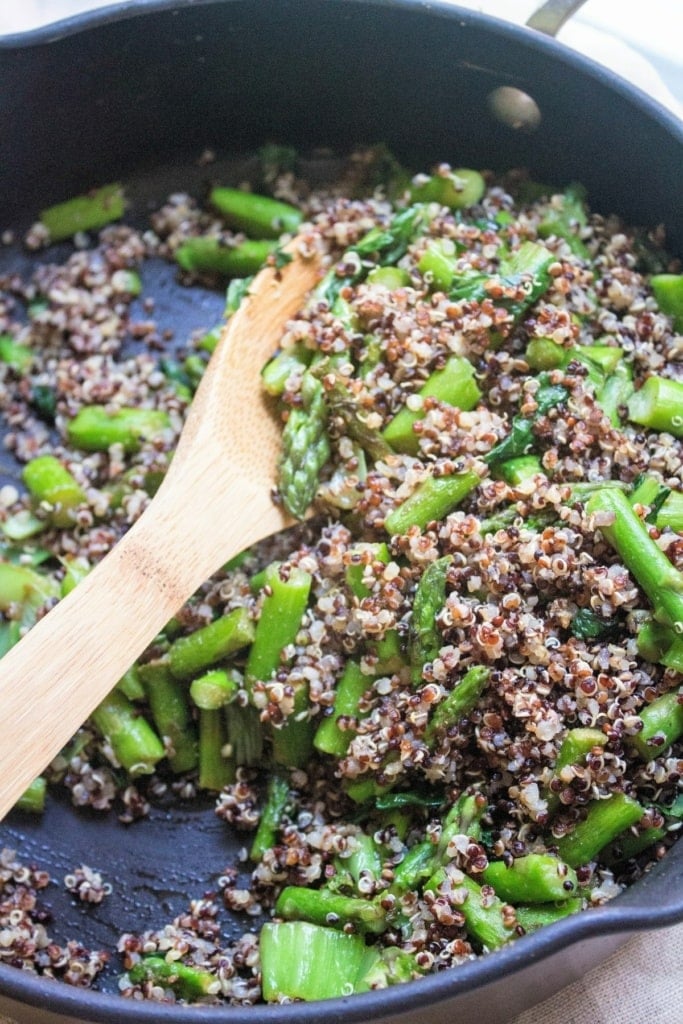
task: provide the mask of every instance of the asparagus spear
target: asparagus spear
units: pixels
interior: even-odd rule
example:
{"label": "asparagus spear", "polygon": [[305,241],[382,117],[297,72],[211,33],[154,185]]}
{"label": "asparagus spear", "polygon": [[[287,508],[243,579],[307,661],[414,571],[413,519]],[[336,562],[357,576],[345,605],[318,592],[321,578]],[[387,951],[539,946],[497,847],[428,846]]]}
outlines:
{"label": "asparagus spear", "polygon": [[448,476],[428,476],[406,500],[388,515],[384,525],[387,532],[392,535],[406,533],[411,526],[415,525],[423,529],[431,522],[443,519],[447,513],[456,507],[479,483],[479,475],[473,471],[465,471]]}
{"label": "asparagus spear", "polygon": [[440,731],[447,729],[450,725],[455,723],[474,708],[490,677],[490,670],[483,666],[472,666],[441,703],[437,705],[431,717],[425,732],[425,742],[431,747]]}
{"label": "asparagus spear", "polygon": [[44,502],[51,506],[50,517],[55,526],[63,528],[74,525],[74,513],[77,507],[86,501],[85,493],[72,474],[55,456],[45,455],[32,459],[22,470],[22,478],[34,500],[39,503]]}
{"label": "asparagus spear", "polygon": [[463,903],[458,902],[458,909],[465,917],[465,927],[469,935],[488,950],[498,949],[516,936],[514,928],[504,923],[503,911],[504,903],[497,896],[486,893],[480,885],[466,874],[456,881],[451,881],[446,869],[440,868],[426,884],[425,888],[437,893],[446,882],[454,889],[464,889],[467,895]]}
{"label": "asparagus spear", "polygon": [[199,784],[201,788],[218,792],[235,780],[235,759],[226,757],[227,739],[225,722],[220,709],[210,709],[202,708],[199,712]]}
{"label": "asparagus spear", "polygon": [[15,805],[14,809],[33,814],[42,814],[45,808],[47,785],[46,779],[42,776],[38,776],[25,791]]}
{"label": "asparagus spear", "polygon": [[364,898],[340,895],[324,888],[316,890],[298,886],[288,886],[283,889],[276,902],[275,913],[286,920],[305,920],[318,925],[326,925],[342,929],[351,922],[357,930],[364,933],[381,934],[386,928],[386,914],[380,903]]}
{"label": "asparagus spear", "polygon": [[226,223],[256,239],[277,239],[284,233],[295,233],[301,223],[303,215],[296,207],[269,197],[248,192],[238,189],[219,186],[213,188],[209,195],[209,202],[220,212]]}
{"label": "asparagus spear", "polygon": [[651,277],[650,282],[654,295],[661,310],[672,318],[674,329],[678,332],[683,331],[683,274],[656,274]]}
{"label": "asparagus spear", "polygon": [[75,197],[42,210],[40,214],[40,220],[47,228],[52,242],[68,239],[79,232],[97,230],[122,217],[125,209],[124,193],[121,184],[112,183],[94,190],[85,195]]}
{"label": "asparagus spear", "polygon": [[578,183],[574,182],[567,187],[561,197],[561,205],[556,205],[558,196],[554,203],[550,205],[538,227],[538,236],[545,239],[554,235],[565,240],[574,254],[583,259],[588,259],[589,255],[587,247],[580,236],[581,229],[587,225],[587,215],[585,205],[585,189]]}
{"label": "asparagus spear", "polygon": [[277,241],[247,239],[235,245],[228,245],[219,238],[211,236],[198,236],[183,243],[175,252],[175,258],[180,267],[188,272],[213,273],[228,277],[242,278],[255,274],[262,266],[277,247]]}
{"label": "asparagus spear", "polygon": [[162,438],[170,427],[170,421],[167,413],[162,410],[139,408],[123,408],[110,412],[103,406],[84,406],[67,425],[67,436],[71,444],[86,451],[105,451],[113,444],[120,444],[127,453],[139,451],[141,441],[150,441]]}
{"label": "asparagus spear", "polygon": [[[440,401],[464,410],[473,410],[482,394],[475,380],[474,368],[468,360],[459,356],[451,356],[442,369],[434,371],[429,377],[417,394],[422,398],[433,397]],[[419,450],[419,436],[413,431],[414,424],[424,416],[424,410],[414,411],[405,405],[387,425],[382,432],[383,437],[393,450],[410,454],[417,454]]]}
{"label": "asparagus spear", "polygon": [[9,366],[19,374],[24,375],[30,370],[34,357],[32,350],[26,345],[16,341],[9,335],[3,333],[0,337],[0,362],[4,363]]}
{"label": "asparagus spear", "polygon": [[492,886],[500,898],[511,903],[543,903],[567,899],[578,891],[578,881],[575,871],[556,857],[549,854],[529,854],[514,860],[510,866],[501,861],[490,862],[482,874],[483,881]]}
{"label": "asparagus spear", "polygon": [[290,787],[287,778],[283,775],[276,772],[270,775],[268,782],[266,800],[262,808],[256,833],[250,851],[250,858],[255,861],[260,861],[266,851],[274,845],[285,810],[290,799]]}
{"label": "asparagus spear", "polygon": [[97,729],[110,745],[116,759],[131,775],[146,774],[152,773],[156,765],[165,755],[164,745],[146,720],[122,692],[115,687],[92,713],[91,718]]}
{"label": "asparagus spear", "polygon": [[583,905],[582,898],[576,897],[559,903],[524,905],[515,906],[515,911],[518,924],[522,926],[526,933],[532,933],[538,929],[554,923],[581,910]]}
{"label": "asparagus spear", "polygon": [[340,758],[344,756],[354,735],[353,730],[340,728],[338,720],[342,717],[359,717],[359,702],[372,683],[372,678],[362,672],[360,666],[356,661],[348,660],[337,684],[335,698],[332,713],[323,719],[315,732],[314,745],[317,750]]}
{"label": "asparagus spear", "polygon": [[162,661],[148,663],[139,667],[138,673],[143,683],[152,716],[157,732],[169,745],[168,757],[170,766],[176,774],[192,770],[198,763],[197,738],[188,703],[186,687],[173,676],[167,663]]}
{"label": "asparagus spear", "polygon": [[421,683],[424,666],[436,658],[442,646],[442,635],[435,620],[445,605],[448,570],[452,560],[449,555],[430,563],[420,578],[414,597],[408,648],[412,682],[415,687]]}
{"label": "asparagus spear", "polygon": [[639,583],[652,605],[654,619],[678,632],[683,631],[683,575],[674,567],[665,554],[650,537],[645,527],[632,508],[627,497],[619,489],[601,488],[589,496],[585,509],[590,515],[599,516],[599,529],[606,540],[617,552],[623,562]]}
{"label": "asparagus spear", "polygon": [[627,402],[628,416],[631,421],[655,430],[669,433],[677,437],[683,437],[683,382],[655,376],[650,376],[641,388],[633,393]]}
{"label": "asparagus spear", "polygon": [[181,999],[191,1002],[219,991],[220,983],[215,975],[192,965],[187,965],[177,960],[168,960],[160,956],[145,956],[129,970],[128,975],[132,984],[140,984],[149,981],[164,988],[171,988]]}
{"label": "asparagus spear", "polygon": [[210,666],[228,657],[249,644],[254,638],[254,626],[247,609],[242,606],[188,635],[180,637],[169,647],[168,656],[169,666],[173,675],[180,679],[191,678]]}
{"label": "asparagus spear", "polygon": [[198,708],[206,710],[215,710],[223,707],[231,702],[235,697],[240,687],[241,681],[240,675],[236,670],[230,672],[223,669],[215,669],[193,680],[190,686],[190,697]]}
{"label": "asparagus spear", "polygon": [[376,959],[375,951],[367,948],[364,937],[358,934],[351,934],[303,921],[267,923],[262,927],[259,940],[263,997],[266,1002],[280,1002],[284,999],[297,1000],[310,1000],[325,999],[346,995],[357,989],[370,966]]}
{"label": "asparagus spear", "polygon": [[327,418],[328,414],[322,383],[308,370],[304,375],[301,390],[302,405],[291,409],[283,431],[282,452],[279,468],[279,489],[286,508],[295,518],[303,518],[317,491],[320,472],[330,455],[330,446],[327,431]]}
{"label": "asparagus spear", "polygon": [[482,174],[474,169],[458,168],[454,170],[445,165],[426,179],[422,176],[415,179],[410,189],[410,196],[413,201],[428,202],[436,202],[453,210],[466,208],[479,202],[485,193],[486,185]]}
{"label": "asparagus spear", "polygon": [[639,714],[642,725],[642,730],[630,739],[632,745],[643,759],[648,761],[667,750],[683,733],[683,689],[667,692],[646,706]]}
{"label": "asparagus spear", "polygon": [[605,799],[591,801],[587,807],[585,818],[578,823],[571,832],[565,834],[556,841],[560,857],[571,867],[576,868],[593,860],[605,846],[630,827],[640,821],[646,811],[637,801],[623,793],[618,792]]}

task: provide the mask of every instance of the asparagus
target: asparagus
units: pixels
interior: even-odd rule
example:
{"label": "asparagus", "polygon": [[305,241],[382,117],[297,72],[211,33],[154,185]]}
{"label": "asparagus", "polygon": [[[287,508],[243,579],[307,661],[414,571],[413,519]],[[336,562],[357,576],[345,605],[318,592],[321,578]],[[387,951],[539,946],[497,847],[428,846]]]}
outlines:
{"label": "asparagus", "polygon": [[500,475],[504,481],[512,486],[517,486],[526,480],[538,474],[545,474],[539,458],[534,455],[523,455],[508,460],[502,463],[499,468]]}
{"label": "asparagus", "polygon": [[683,532],[683,493],[679,491],[670,491],[664,498],[661,504],[655,511],[655,525],[661,530],[668,527],[676,532]]}
{"label": "asparagus", "polygon": [[642,730],[630,739],[631,744],[644,760],[649,761],[666,751],[683,733],[683,689],[667,692],[642,709],[639,715],[642,725]]}
{"label": "asparagus", "polygon": [[438,733],[449,728],[449,726],[456,723],[474,708],[490,677],[490,670],[483,666],[472,666],[441,703],[437,704],[425,731],[425,741],[429,748],[433,745]]}
{"label": "asparagus", "polygon": [[456,882],[450,878],[446,869],[440,868],[426,884],[425,889],[438,893],[440,889],[446,885],[453,890],[464,889],[467,895],[462,904],[458,901],[457,908],[465,917],[465,927],[469,935],[489,951],[499,948],[516,936],[514,928],[504,923],[503,911],[504,903],[495,894],[491,895],[483,890],[482,886],[465,874]]}
{"label": "asparagus", "polygon": [[286,808],[290,798],[290,789],[288,780],[282,775],[276,772],[269,777],[265,804],[262,808],[256,833],[250,851],[250,858],[255,861],[260,861],[267,850],[274,846],[279,828]]}
{"label": "asparagus", "polygon": [[20,623],[16,620],[0,621],[0,659],[19,641],[21,634],[21,628]]}
{"label": "asparagus", "polygon": [[42,532],[47,528],[48,524],[46,520],[38,517],[29,509],[21,509],[15,513],[8,515],[4,522],[0,524],[0,529],[6,538],[13,542],[22,543]]}
{"label": "asparagus", "polygon": [[279,489],[286,508],[295,518],[303,518],[317,491],[320,471],[329,457],[330,447],[327,431],[327,410],[322,383],[308,370],[304,375],[301,390],[302,405],[291,409],[283,431],[282,450],[279,468]]}
{"label": "asparagus", "polygon": [[51,507],[50,518],[54,525],[61,528],[73,526],[75,509],[86,501],[85,493],[72,474],[55,456],[45,455],[32,459],[22,470],[22,478],[34,500],[39,503],[46,503]]}
{"label": "asparagus", "polygon": [[446,586],[449,567],[452,561],[451,556],[445,556],[429,564],[420,578],[414,597],[410,628],[408,649],[412,684],[417,687],[422,680],[424,666],[436,658],[442,646],[442,635],[437,623],[437,616],[443,609],[446,597]]}
{"label": "asparagus", "polygon": [[9,366],[17,373],[21,375],[27,374],[31,367],[34,356],[32,351],[29,347],[14,340],[10,335],[2,334],[0,337],[0,362]]}
{"label": "asparagus", "polygon": [[667,833],[666,827],[651,827],[637,831],[631,829],[624,832],[601,852],[601,860],[609,866],[619,865],[637,856],[665,837]]}
{"label": "asparagus", "polygon": [[320,1000],[346,995],[358,989],[369,967],[376,959],[375,951],[367,948],[363,935],[352,934],[304,921],[265,923],[261,929],[259,940],[263,997],[266,1002],[280,1002],[284,999],[295,1000]]}
{"label": "asparagus", "polygon": [[[601,749],[607,742],[607,736],[598,729],[580,727],[568,731],[563,739],[556,761],[552,783],[555,780],[562,782],[561,774],[563,769],[571,765],[580,765],[584,763],[586,757],[596,748]],[[555,813],[561,804],[559,794],[553,791],[552,784],[547,795],[548,809],[550,814]]]}
{"label": "asparagus", "polygon": [[168,960],[160,956],[145,956],[128,971],[129,980],[134,984],[153,983],[164,988],[172,989],[180,999],[192,1002],[218,992],[220,988],[220,982],[214,974],[192,965],[187,965],[177,960]]}
{"label": "asparagus", "polygon": [[223,707],[231,702],[235,697],[240,687],[241,677],[236,670],[215,669],[193,680],[190,686],[190,697],[197,707],[204,710],[215,710]]}
{"label": "asparagus", "polygon": [[645,382],[641,388],[633,393],[627,402],[628,416],[631,421],[657,431],[666,432],[678,437],[683,437],[683,382],[651,375]]}
{"label": "asparagus", "polygon": [[282,350],[278,353],[262,368],[261,375],[263,386],[267,393],[275,397],[282,395],[288,380],[293,373],[304,371],[310,363],[313,354],[311,350],[301,345],[295,345],[294,347]]}
{"label": "asparagus", "polygon": [[47,788],[47,784],[46,780],[43,776],[39,776],[28,787],[14,806],[14,809],[31,814],[42,814],[45,808]]}
{"label": "asparagus", "polygon": [[406,533],[411,526],[417,526],[423,529],[431,522],[441,520],[465,498],[479,484],[479,476],[472,469],[447,476],[430,476],[425,478],[408,498],[388,515],[384,524],[386,531],[392,535]]}
{"label": "asparagus", "polygon": [[149,705],[154,724],[158,733],[168,745],[168,760],[173,771],[178,774],[191,770],[196,767],[198,760],[197,738],[188,703],[186,687],[173,676],[167,663],[162,661],[148,663],[139,667],[138,676],[142,681]]}
{"label": "asparagus", "polygon": [[451,239],[436,239],[429,242],[418,262],[417,267],[432,291],[448,292],[452,285],[456,271],[456,245]]}
{"label": "asparagus", "polygon": [[623,793],[618,792],[605,799],[591,801],[587,806],[586,815],[570,832],[563,835],[556,842],[560,857],[572,868],[577,868],[595,859],[602,849],[624,831],[640,821],[646,811],[637,801]]}
{"label": "asparagus", "polygon": [[587,225],[587,215],[585,205],[585,189],[578,183],[574,182],[569,185],[561,197],[561,204],[557,205],[558,196],[549,207],[538,227],[538,236],[545,239],[554,236],[564,239],[568,244],[573,254],[583,259],[588,259],[589,255],[588,249],[580,236],[580,231]]}
{"label": "asparagus", "polygon": [[173,675],[180,679],[191,678],[210,666],[228,657],[252,642],[255,632],[253,623],[246,608],[240,607],[188,635],[180,637],[170,646],[168,653],[169,666]]}
{"label": "asparagus", "polygon": [[654,295],[661,310],[672,318],[674,329],[680,333],[683,329],[683,274],[656,274],[651,277],[650,282]]}
{"label": "asparagus", "polygon": [[351,729],[342,729],[339,724],[339,718],[360,718],[359,702],[372,683],[372,678],[362,672],[359,664],[349,659],[337,684],[332,713],[325,717],[317,728],[313,739],[314,746],[318,751],[340,758],[344,757],[355,732]]}
{"label": "asparagus", "polygon": [[[307,605],[312,581],[309,574],[298,568],[291,568],[284,576],[278,563],[273,563],[266,571],[265,582],[266,592],[245,670],[247,689],[252,688],[255,679],[267,683],[282,665],[282,651],[296,640]],[[282,725],[272,730],[273,753],[276,763],[300,768],[306,763],[312,748],[313,726],[308,717],[308,688],[302,681],[296,685],[293,712]]]}
{"label": "asparagus", "polygon": [[408,272],[399,267],[391,266],[379,266],[370,270],[367,276],[367,283],[376,287],[381,287],[391,291],[404,287],[410,283],[410,276]]}
{"label": "asparagus", "polygon": [[361,933],[380,934],[386,930],[386,913],[382,907],[381,903],[364,898],[340,895],[324,888],[316,890],[298,886],[287,886],[281,892],[275,906],[275,915],[286,920],[305,920],[317,925],[325,925],[342,929],[350,923]]}
{"label": "asparagus", "polygon": [[254,274],[260,269],[277,247],[277,241],[247,239],[237,244],[228,244],[213,236],[198,236],[183,243],[175,252],[175,260],[184,271],[199,273],[212,273],[227,277],[243,278]]}
{"label": "asparagus", "polygon": [[634,392],[633,375],[631,365],[621,362],[605,380],[601,387],[596,390],[596,400],[614,427],[620,427],[622,422],[622,414],[627,410],[629,400]]}
{"label": "asparagus", "polygon": [[637,645],[640,655],[646,660],[664,665],[665,667],[674,669],[678,672],[683,672],[683,639],[671,629],[652,619],[648,619],[640,625],[637,635]]}
{"label": "asparagus", "polygon": [[81,556],[64,557],[61,561],[64,568],[64,574],[60,588],[60,596],[65,597],[88,575],[92,568],[87,559]]}
{"label": "asparagus", "polygon": [[528,906],[522,905],[514,907],[518,924],[523,928],[526,933],[532,933],[538,929],[554,923],[581,910],[583,905],[582,898],[575,897],[560,903],[538,904]]}
{"label": "asparagus", "polygon": [[521,903],[542,903],[565,900],[577,892],[578,880],[574,870],[556,857],[549,854],[529,854],[514,860],[509,867],[504,861],[490,862],[482,874],[483,881],[494,888],[501,899],[514,904]]}
{"label": "asparagus", "polygon": [[262,762],[263,748],[263,733],[258,710],[250,704],[243,705],[238,701],[233,701],[225,709],[225,720],[227,731],[227,742],[231,755],[231,759],[238,765],[249,767],[260,766]]}
{"label": "asparagus", "polygon": [[114,444],[121,445],[126,453],[133,453],[139,450],[141,441],[151,441],[163,438],[170,427],[170,420],[166,411],[143,408],[123,408],[109,412],[105,406],[92,405],[81,408],[74,418],[67,423],[66,431],[69,442],[78,448],[88,451],[105,451]]}
{"label": "asparagus", "polygon": [[227,739],[224,719],[220,709],[199,709],[199,784],[201,788],[218,792],[235,780],[235,759],[226,757]]}
{"label": "asparagus", "polygon": [[39,609],[57,599],[60,595],[59,585],[54,579],[26,566],[0,560],[0,611],[9,612],[14,609],[19,612],[18,621],[20,626],[29,627],[34,624]]}
{"label": "asparagus", "polygon": [[86,195],[78,196],[42,210],[39,216],[41,222],[48,230],[51,242],[60,241],[72,237],[79,232],[97,230],[122,217],[125,209],[125,201],[122,186],[118,183],[112,183],[93,190]]}
{"label": "asparagus", "polygon": [[652,606],[655,620],[672,628],[677,633],[683,631],[683,575],[674,567],[665,554],[650,537],[645,527],[632,508],[627,497],[618,489],[600,488],[589,497],[585,507],[588,514],[597,517],[597,525],[605,539],[617,552],[623,562],[643,589]]}
{"label": "asparagus", "polygon": [[157,763],[165,756],[165,748],[158,736],[146,720],[122,692],[115,687],[92,713],[91,718],[96,728],[108,743],[118,763],[132,775],[149,774],[153,772]]}
{"label": "asparagus", "polygon": [[436,202],[453,210],[466,208],[480,202],[485,192],[486,186],[484,178],[478,171],[465,168],[452,169],[445,165],[429,178],[417,177],[409,190],[412,201],[427,202]]}
{"label": "asparagus", "polygon": [[[422,398],[431,397],[463,410],[473,410],[481,396],[481,392],[475,380],[474,368],[468,360],[459,356],[451,356],[443,368],[432,373],[417,394]],[[414,424],[424,416],[424,410],[414,411],[405,405],[393,418],[382,431],[383,439],[396,451],[417,455],[419,449],[419,435],[414,432]]]}
{"label": "asparagus", "polygon": [[247,192],[243,190],[219,186],[213,188],[209,195],[209,201],[220,213],[228,225],[256,239],[278,239],[284,232],[295,234],[304,216],[296,207],[269,197]]}

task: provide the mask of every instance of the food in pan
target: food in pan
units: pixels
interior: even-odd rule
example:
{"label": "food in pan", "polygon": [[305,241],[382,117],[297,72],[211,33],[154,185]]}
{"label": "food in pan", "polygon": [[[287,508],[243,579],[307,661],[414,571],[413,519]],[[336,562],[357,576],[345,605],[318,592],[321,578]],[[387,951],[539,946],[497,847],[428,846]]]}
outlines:
{"label": "food in pan", "polygon": [[[312,189],[294,172],[289,151],[268,150],[256,191],[216,183],[204,203],[178,192],[140,229],[121,223],[121,188],[114,185],[47,211],[26,240],[38,253],[30,275],[4,278],[0,351],[5,444],[23,466],[21,484],[2,488],[1,641],[6,649],[80,579],[142,512],[169,463],[184,415],[220,329],[200,324],[182,359],[171,359],[145,300],[145,268],[161,255],[191,288],[215,287],[229,276],[226,316],[237,307],[262,261],[285,265],[282,241],[301,230],[327,252],[325,273],[263,370],[263,384],[283,425],[283,451],[275,495],[302,525],[233,559],[183,607],[22,802],[38,808],[49,786],[67,786],[75,803],[118,815],[129,825],[171,790],[181,802],[214,791],[217,815],[245,835],[245,860],[203,885],[184,916],[120,940],[121,990],[128,997],[224,1003],[321,999],[381,987],[454,967],[559,919],[610,900],[666,853],[680,826],[683,716],[683,489],[681,485],[683,278],[659,228],[648,235],[589,209],[581,187],[544,188],[517,172],[501,177],[445,165],[411,178],[380,149],[354,154],[333,187]],[[74,981],[68,950],[51,961],[45,943],[27,941],[33,904],[13,897],[40,886],[17,854],[4,853],[6,960]],[[245,912],[245,935],[226,946],[220,927],[221,907]],[[78,983],[91,983],[107,957],[82,954]],[[74,250],[55,263],[46,244],[76,234]],[[85,865],[72,878],[77,887],[98,875]]]}

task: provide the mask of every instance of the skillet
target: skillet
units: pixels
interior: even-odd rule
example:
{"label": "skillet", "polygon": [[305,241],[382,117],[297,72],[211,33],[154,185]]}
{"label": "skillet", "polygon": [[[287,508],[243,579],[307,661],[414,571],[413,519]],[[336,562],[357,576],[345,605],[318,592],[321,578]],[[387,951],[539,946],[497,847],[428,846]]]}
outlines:
{"label": "skillet", "polygon": [[[138,0],[0,41],[0,225],[23,232],[44,206],[118,177],[125,182],[133,220],[143,223],[150,208],[179,187],[201,196],[209,179],[238,182],[250,169],[249,155],[265,141],[284,142],[309,153],[324,146],[341,153],[361,144],[383,141],[410,167],[423,170],[438,161],[501,170],[524,165],[534,178],[562,185],[575,178],[587,186],[591,207],[642,225],[666,224],[669,250],[683,256],[683,225],[679,205],[683,173],[683,127],[671,114],[612,74],[542,35],[443,3],[403,0]],[[93,948],[114,947],[119,932],[159,926],[212,886],[243,845],[213,814],[211,799],[202,805],[154,808],[151,820],[131,827],[73,810],[67,801],[52,797],[40,822],[14,813],[0,826],[0,842],[48,869],[57,881],[81,862],[99,868],[115,887],[112,896],[96,907],[75,905],[58,884],[49,890],[58,941],[77,936]],[[324,1012],[333,1022],[443,1022],[458,1013],[476,1012],[489,1022],[510,1017],[568,982],[616,948],[627,933],[683,920],[683,845],[679,845],[641,881],[611,904],[566,920],[458,970],[385,991],[326,1003]],[[207,1008],[130,1004],[115,994],[118,964],[112,964],[98,992],[81,992],[0,965],[0,1009],[23,1024],[56,1024],[63,1021],[270,1024],[306,1024],[319,1016],[316,1004],[252,1008]],[[145,279],[145,293],[156,299],[155,319],[182,343],[193,329],[215,323],[223,307],[223,295],[181,288],[161,265]],[[517,131],[492,116],[487,98],[500,85],[520,88],[537,102],[542,120],[537,131]],[[0,271],[25,266],[33,258],[13,250],[0,251]],[[209,147],[218,155],[210,171],[198,165],[198,156]],[[328,160],[310,159],[309,173],[325,173]],[[3,477],[16,476],[16,466],[2,453]],[[245,929],[243,922],[234,921],[226,938]],[[57,246],[47,256],[62,258]]]}

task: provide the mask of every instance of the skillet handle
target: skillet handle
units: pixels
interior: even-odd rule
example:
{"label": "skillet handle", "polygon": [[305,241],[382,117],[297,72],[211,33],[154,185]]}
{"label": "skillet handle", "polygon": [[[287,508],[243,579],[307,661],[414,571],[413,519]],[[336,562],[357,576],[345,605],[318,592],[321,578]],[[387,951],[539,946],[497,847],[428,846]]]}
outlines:
{"label": "skillet handle", "polygon": [[584,4],[587,0],[546,0],[526,21],[527,27],[534,29],[552,37],[556,36],[558,32],[569,18],[573,16]]}

